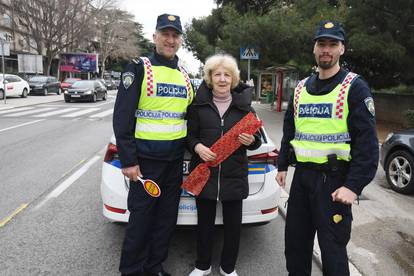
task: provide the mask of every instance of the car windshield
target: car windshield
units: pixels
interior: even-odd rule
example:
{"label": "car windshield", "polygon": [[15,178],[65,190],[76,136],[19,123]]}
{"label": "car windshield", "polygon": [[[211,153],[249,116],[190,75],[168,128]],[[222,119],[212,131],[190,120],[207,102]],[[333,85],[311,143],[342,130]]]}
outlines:
{"label": "car windshield", "polygon": [[37,76],[30,78],[29,81],[32,82],[45,82],[47,81],[47,77],[41,76]]}
{"label": "car windshield", "polygon": [[72,88],[94,88],[94,81],[90,81],[84,80],[86,81],[79,81],[75,82],[72,86]]}
{"label": "car windshield", "polygon": [[74,83],[80,80],[78,79],[73,78],[69,78],[67,79],[66,79],[62,82],[69,83]]}

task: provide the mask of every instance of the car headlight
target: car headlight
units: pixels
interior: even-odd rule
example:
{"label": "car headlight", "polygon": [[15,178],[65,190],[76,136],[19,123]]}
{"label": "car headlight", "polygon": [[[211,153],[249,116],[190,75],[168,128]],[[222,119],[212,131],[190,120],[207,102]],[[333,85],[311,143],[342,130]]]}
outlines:
{"label": "car headlight", "polygon": [[391,133],[388,134],[384,141],[384,143],[385,143],[395,134],[391,132]]}
{"label": "car headlight", "polygon": [[92,90],[88,90],[90,91],[86,91],[84,94],[88,95],[92,94]]}

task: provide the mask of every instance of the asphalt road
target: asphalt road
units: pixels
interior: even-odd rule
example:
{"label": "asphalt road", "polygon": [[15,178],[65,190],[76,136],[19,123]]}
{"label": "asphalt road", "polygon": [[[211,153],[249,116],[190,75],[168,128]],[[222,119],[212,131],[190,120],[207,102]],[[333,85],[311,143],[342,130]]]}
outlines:
{"label": "asphalt road", "polygon": [[[125,225],[111,223],[105,220],[101,213],[100,184],[100,169],[105,147],[112,133],[111,118],[114,97],[110,97],[107,102],[87,103],[65,103],[60,101],[10,109],[6,106],[0,106],[0,192],[0,275],[118,275],[118,268],[121,245],[124,234]],[[286,275],[284,256],[284,220],[280,217],[266,225],[243,227],[240,252],[237,268],[239,275]],[[188,275],[194,266],[195,243],[195,229],[179,227],[176,231],[165,267],[175,275]],[[222,229],[218,227],[216,233],[217,241],[214,248],[213,271],[212,275],[218,275],[218,263],[222,241]],[[319,268],[314,264],[313,275],[321,275]],[[42,99],[38,97],[34,101]]]}

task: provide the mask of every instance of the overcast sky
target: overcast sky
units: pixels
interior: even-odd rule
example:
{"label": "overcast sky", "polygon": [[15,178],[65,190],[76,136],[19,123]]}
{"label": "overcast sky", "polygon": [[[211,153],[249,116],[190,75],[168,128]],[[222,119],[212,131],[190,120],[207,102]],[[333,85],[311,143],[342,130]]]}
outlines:
{"label": "overcast sky", "polygon": [[[192,18],[197,18],[209,15],[215,6],[214,0],[146,0],[142,1],[132,0],[120,0],[121,8],[135,15],[135,21],[143,24],[145,36],[152,41],[152,35],[155,29],[157,16],[164,13],[179,15],[184,29],[184,25],[191,22]],[[198,70],[200,62],[194,58],[194,56],[185,49],[181,48],[177,55],[181,58],[185,60],[189,71],[196,73]]]}

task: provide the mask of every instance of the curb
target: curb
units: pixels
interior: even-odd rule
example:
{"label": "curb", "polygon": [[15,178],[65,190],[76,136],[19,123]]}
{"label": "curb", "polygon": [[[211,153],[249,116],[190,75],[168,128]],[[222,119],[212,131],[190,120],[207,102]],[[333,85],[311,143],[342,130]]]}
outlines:
{"label": "curb", "polygon": [[[282,188],[281,187],[281,192],[279,204],[279,212],[280,214],[284,219],[286,222],[287,205],[287,201],[289,197],[289,194]],[[322,265],[321,254],[317,238],[317,236],[315,236],[314,243],[313,254],[313,258],[316,263],[321,270],[322,270]],[[348,260],[349,265],[350,275],[353,276],[362,276],[361,272],[354,266],[354,264],[349,261]]]}
{"label": "curb", "polygon": [[4,110],[9,109],[23,107],[36,105],[45,104],[49,103],[54,102],[62,101],[62,99],[54,99],[56,98],[43,102],[32,102],[26,103],[12,104],[8,103],[4,104],[4,100],[0,100],[1,101],[0,106],[0,110]]}

